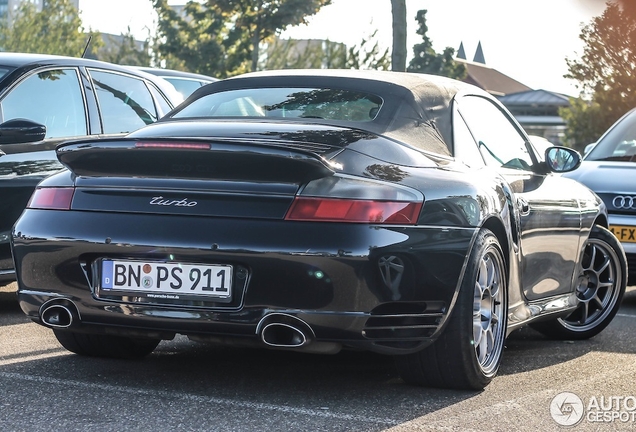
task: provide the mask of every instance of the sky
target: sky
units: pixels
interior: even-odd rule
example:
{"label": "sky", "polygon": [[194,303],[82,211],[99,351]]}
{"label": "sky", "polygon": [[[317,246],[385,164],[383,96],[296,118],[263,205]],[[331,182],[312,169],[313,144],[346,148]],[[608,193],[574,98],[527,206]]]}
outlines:
{"label": "sky", "polygon": [[[487,65],[534,89],[542,89],[574,96],[579,94],[574,81],[563,78],[567,71],[566,58],[579,59],[583,52],[583,43],[579,37],[583,25],[590,24],[593,18],[601,15],[605,8],[605,0],[407,0],[407,48],[410,54],[413,45],[421,41],[421,37],[416,34],[417,24],[415,17],[418,10],[427,9],[427,35],[432,41],[434,50],[441,52],[447,47],[458,48],[463,43],[467,59],[472,60],[480,41]],[[313,39],[328,39],[335,42],[343,42],[349,46],[357,45],[377,29],[376,37],[382,47],[391,48],[391,0],[333,0],[331,5],[322,8],[318,14],[309,18],[308,24],[289,28],[281,34],[282,38]],[[126,33],[128,26],[137,38],[144,40],[154,29],[156,19],[151,0],[79,0],[80,15],[85,28],[115,34]],[[184,4],[184,0],[169,0],[169,4]]]}

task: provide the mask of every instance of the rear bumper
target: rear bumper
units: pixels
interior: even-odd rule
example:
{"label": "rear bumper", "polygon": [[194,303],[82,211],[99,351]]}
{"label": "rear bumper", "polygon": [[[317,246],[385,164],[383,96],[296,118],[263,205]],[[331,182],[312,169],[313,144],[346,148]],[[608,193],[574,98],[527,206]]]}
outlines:
{"label": "rear bumper", "polygon": [[[466,257],[475,229],[424,227],[384,227],[359,224],[335,224],[233,219],[27,210],[15,226],[12,245],[16,264],[20,304],[25,313],[36,322],[41,322],[42,306],[71,301],[78,315],[72,326],[78,331],[111,332],[169,338],[174,332],[198,337],[213,336],[228,338],[258,339],[264,319],[273,314],[295,317],[308,325],[315,341],[330,342],[382,352],[405,352],[422,348],[436,338],[452,306]],[[226,304],[210,302],[188,303],[166,300],[160,304],[143,297],[100,297],[98,267],[93,264],[103,257],[119,259],[138,259],[172,262],[190,262],[231,265],[235,268],[233,301]],[[387,271],[392,264],[403,268],[403,272]]]}

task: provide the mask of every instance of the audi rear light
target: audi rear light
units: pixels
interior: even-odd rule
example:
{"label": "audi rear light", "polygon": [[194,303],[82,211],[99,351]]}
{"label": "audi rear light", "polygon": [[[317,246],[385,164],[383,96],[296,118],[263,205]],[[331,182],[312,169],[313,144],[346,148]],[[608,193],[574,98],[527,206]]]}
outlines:
{"label": "audi rear light", "polygon": [[55,188],[37,188],[32,195],[28,204],[27,203],[27,208],[36,209],[68,210],[70,209],[74,193],[74,188],[64,187],[59,187]]}
{"label": "audi rear light", "polygon": [[339,175],[311,181],[295,198],[285,218],[286,220],[332,222],[369,223],[412,225],[416,224],[425,199],[419,191],[405,186],[372,180],[362,179]]}

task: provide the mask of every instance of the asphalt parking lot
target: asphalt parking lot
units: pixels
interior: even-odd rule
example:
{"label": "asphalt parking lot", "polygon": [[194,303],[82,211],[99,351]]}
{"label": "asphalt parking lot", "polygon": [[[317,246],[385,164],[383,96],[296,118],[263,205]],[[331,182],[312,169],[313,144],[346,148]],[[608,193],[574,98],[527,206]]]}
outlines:
{"label": "asphalt parking lot", "polygon": [[143,360],[128,361],[85,358],[71,354],[60,347],[50,331],[25,319],[16,302],[15,289],[10,286],[0,290],[0,431],[64,430],[69,431],[175,430],[184,431],[381,431],[501,431],[572,430],[558,424],[551,412],[566,393],[574,395],[582,402],[584,413],[579,413],[569,398],[557,407],[574,408],[573,414],[582,416],[575,430],[636,431],[636,287],[629,288],[618,316],[604,332],[589,341],[551,341],[530,329],[522,329],[508,338],[499,376],[482,392],[463,392],[421,388],[405,385],[396,374],[391,358],[362,352],[345,352],[331,356],[309,355],[278,351],[220,347],[192,342],[182,337],[161,343],[155,352]]}

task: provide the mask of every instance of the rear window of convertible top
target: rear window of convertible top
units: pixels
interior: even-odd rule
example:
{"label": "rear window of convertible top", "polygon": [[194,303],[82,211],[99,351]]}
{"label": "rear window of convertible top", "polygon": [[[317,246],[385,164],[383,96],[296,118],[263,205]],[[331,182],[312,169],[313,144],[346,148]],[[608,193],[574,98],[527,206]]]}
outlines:
{"label": "rear window of convertible top", "polygon": [[290,118],[311,118],[360,122],[372,121],[378,115],[383,103],[382,99],[375,95],[363,92],[339,89],[319,88],[262,88],[233,90],[215,93],[204,96],[194,101],[173,115],[172,118],[259,117]]}

